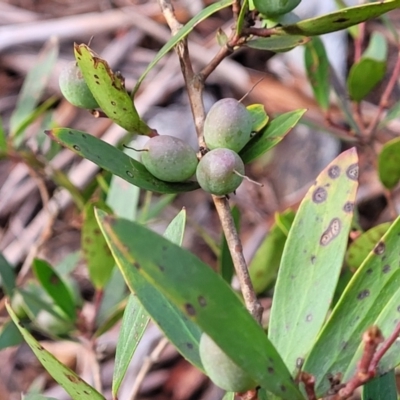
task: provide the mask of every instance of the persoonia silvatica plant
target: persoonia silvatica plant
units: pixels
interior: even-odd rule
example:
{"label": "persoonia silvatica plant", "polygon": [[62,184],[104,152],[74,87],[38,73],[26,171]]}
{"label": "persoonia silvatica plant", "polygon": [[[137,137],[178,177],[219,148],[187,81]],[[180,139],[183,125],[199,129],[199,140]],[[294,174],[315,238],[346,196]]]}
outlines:
{"label": "persoonia silvatica plant", "polygon": [[[190,101],[199,140],[199,163],[195,152],[180,143],[173,147],[184,149],[176,160],[183,160],[185,173],[171,178],[178,168],[166,158],[162,167],[158,164],[169,147],[159,146],[160,153],[153,159],[150,144],[141,163],[114,147],[86,133],[67,128],[54,129],[46,133],[61,144],[105,169],[146,190],[164,193],[179,193],[202,188],[211,194],[224,232],[241,291],[239,296],[224,279],[196,257],[176,244],[181,242],[184,222],[174,223],[175,240],[163,238],[140,224],[97,210],[93,213],[130,290],[135,294],[139,309],[151,316],[186,359],[227,390],[245,392],[242,397],[267,398],[268,392],[279,398],[289,400],[315,399],[330,395],[332,391],[343,399],[357,387],[365,383],[359,377],[362,371],[357,363],[366,354],[372,355],[373,361],[361,365],[369,371],[368,379],[379,372],[376,367],[385,352],[388,356],[379,367],[389,371],[400,363],[398,352],[389,351],[390,343],[386,341],[383,354],[377,340],[366,351],[360,336],[364,333],[372,335],[369,325],[378,325],[386,338],[398,328],[393,327],[398,294],[393,255],[399,246],[399,221],[394,222],[385,235],[354,276],[334,309],[330,309],[353,216],[357,177],[357,159],[354,148],[345,152],[322,172],[304,199],[289,231],[277,282],[268,335],[261,325],[262,308],[252,286],[239,237],[232,217],[228,196],[240,186],[245,164],[259,157],[279,142],[298,122],[305,110],[294,111],[269,120],[265,113],[251,112],[236,100],[226,99],[217,103],[207,117],[202,102],[204,83],[224,58],[243,45],[252,46],[258,35],[265,41],[260,42],[264,50],[293,48],[312,36],[346,28],[400,6],[400,1],[394,0],[343,9],[334,14],[297,22],[289,26],[277,25],[270,29],[259,28],[263,19],[292,11],[299,1],[249,1],[260,13],[249,8],[248,3],[224,0],[211,4],[183,27],[177,22],[170,1],[160,0],[160,6],[174,34],[140,78],[133,93],[128,94],[123,77],[111,70],[108,63],[85,45],[75,45],[75,57],[82,76],[99,107],[98,114],[105,115],[128,131],[154,137],[149,141],[172,140],[155,133],[139,116],[134,105],[136,92],[147,74],[165,54],[176,46]],[[214,58],[201,71],[195,71],[186,44],[186,39],[196,24],[218,11],[232,5],[234,28]],[[42,350],[10,310],[10,314],[39,359],[74,399],[104,399],[101,395]],[[121,337],[118,346],[126,350],[137,344],[136,334]],[[330,386],[329,374],[343,372],[344,382]],[[228,105],[227,118],[213,112]],[[217,366],[233,374],[221,379]],[[386,300],[384,312],[379,309],[379,295]],[[125,365],[129,360],[126,351],[121,353]],[[123,326],[124,332],[130,332],[129,320]],[[117,399],[119,383],[113,389],[113,396]],[[120,382],[124,374],[119,371],[115,380]],[[190,177],[196,172],[198,183]],[[344,326],[340,322],[351,316]],[[347,338],[344,344],[338,334]],[[390,258],[390,268],[384,268]],[[349,327],[357,327],[353,333]],[[95,342],[94,332],[90,339]]]}

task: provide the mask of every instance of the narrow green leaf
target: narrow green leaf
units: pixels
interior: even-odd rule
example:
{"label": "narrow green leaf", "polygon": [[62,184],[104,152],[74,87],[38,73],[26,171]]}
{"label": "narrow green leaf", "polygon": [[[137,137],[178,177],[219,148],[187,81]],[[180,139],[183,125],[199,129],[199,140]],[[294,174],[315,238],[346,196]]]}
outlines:
{"label": "narrow green leaf", "polygon": [[233,3],[233,0],[221,0],[212,4],[205,8],[182,27],[177,34],[176,34],[162,47],[143,73],[138,80],[132,94],[134,96],[138,90],[141,84],[147,75],[162,58],[170,51],[193,30],[195,26],[213,14],[229,6]]}
{"label": "narrow green leaf", "polygon": [[[253,319],[227,283],[207,265],[203,263],[192,254],[144,227],[132,222],[98,213],[100,224],[119,265],[131,289],[135,290],[140,276],[155,292],[163,295],[176,306],[176,309],[187,322],[191,321],[208,333],[228,356],[258,382],[284,399],[294,400],[303,398],[284,364],[262,329]],[[193,341],[185,341],[180,347],[193,348]],[[141,298],[137,290],[136,295]],[[161,315],[165,316],[165,309]],[[164,326],[160,325],[164,331]]]}
{"label": "narrow green leaf", "polygon": [[298,210],[286,242],[275,288],[269,327],[269,338],[274,344],[292,373],[296,373],[297,360],[305,358],[311,349],[317,335],[325,320],[339,276],[351,226],[357,186],[358,169],[356,148],[351,148],[337,157],[323,170],[307,193]]}
{"label": "narrow green leaf", "polygon": [[103,396],[79,377],[75,372],[65,366],[61,363],[50,353],[41,346],[36,340],[24,327],[7,302],[6,304],[6,308],[12,319],[27,343],[46,370],[55,380],[59,384],[63,387],[68,394],[75,400],[105,400]]}
{"label": "narrow green leaf", "polygon": [[43,94],[47,84],[51,76],[51,72],[57,60],[59,48],[58,41],[52,38],[43,47],[34,66],[30,70],[26,77],[18,98],[16,107],[10,119],[10,136],[15,138],[16,132],[21,133],[20,127],[36,108]]}
{"label": "narrow green leaf", "polygon": [[2,323],[2,325],[0,331],[0,351],[8,347],[15,346],[16,346],[23,342],[23,338],[20,333],[13,321],[9,321]]}
{"label": "narrow green leaf", "polygon": [[323,42],[319,37],[314,37],[305,47],[305,63],[307,74],[307,76],[313,90],[314,96],[320,107],[326,112],[329,107],[330,85],[330,74],[329,63]]}
{"label": "narrow green leaf", "polygon": [[76,319],[76,306],[74,300],[70,291],[59,274],[46,261],[38,259],[33,260],[33,271],[37,279],[48,294],[66,315],[73,321]]}
{"label": "narrow green leaf", "polygon": [[[328,378],[329,374],[338,371],[342,373],[347,380],[352,373],[358,360],[362,344],[362,335],[366,329],[373,325],[377,325],[386,337],[392,332],[394,324],[398,322],[400,298],[399,283],[400,277],[398,249],[400,248],[400,216],[370,253],[362,265],[356,272],[334,309],[318,338],[311,352],[304,365],[304,370],[314,375],[317,383],[316,388],[318,396],[326,392],[330,386]],[[395,346],[386,354],[381,362],[380,366],[385,365],[381,372],[387,371],[399,364],[399,345],[397,341]]]}
{"label": "narrow green leaf", "polygon": [[120,332],[119,334],[115,358],[115,364],[112,385],[112,391],[114,398],[117,398],[117,394],[130,362],[135,351],[141,339],[149,321],[149,318],[147,313],[142,306],[135,295],[131,294],[129,296],[127,305],[125,309]]}
{"label": "narrow green leaf", "polygon": [[382,183],[385,187],[389,189],[393,189],[398,183],[400,179],[400,138],[395,138],[385,144],[382,149],[378,157],[378,169],[379,177]]}
{"label": "narrow green leaf", "polygon": [[239,37],[242,31],[245,19],[249,11],[249,4],[248,6],[249,1],[247,0],[243,0],[242,2],[240,11],[236,25],[236,32]]}
{"label": "narrow green leaf", "polygon": [[130,96],[126,90],[124,79],[119,75],[114,73],[109,66],[107,62],[95,53],[85,44],[78,45],[74,43],[74,51],[77,62],[86,83],[100,107],[110,119],[128,131],[144,135],[149,135],[152,131],[144,121],[142,121],[138,113]]}
{"label": "narrow green leaf", "polygon": [[25,395],[22,395],[21,400],[58,400],[55,398],[46,396],[36,393],[29,394],[29,393]]}
{"label": "narrow green leaf", "polygon": [[2,153],[6,153],[7,151],[7,139],[6,132],[4,128],[3,122],[1,116],[0,119],[0,157]]}
{"label": "narrow green leaf", "polygon": [[269,120],[269,116],[267,115],[263,104],[252,104],[246,107],[247,109],[250,113],[252,117],[253,121],[252,128],[252,132],[258,132],[266,126]]}
{"label": "narrow green leaf", "polygon": [[102,290],[109,280],[110,278],[115,264],[114,259],[100,230],[94,212],[94,208],[98,208],[105,209],[105,203],[97,201],[87,203],[84,210],[84,219],[82,228],[81,241],[82,254],[86,263],[91,281],[97,290]]}
{"label": "narrow green leaf", "polygon": [[[258,294],[269,288],[276,279],[283,252],[287,237],[287,232],[283,231],[279,225],[276,222],[271,228],[265,239],[258,248],[254,256],[249,264],[249,271],[255,292]],[[291,209],[281,215],[280,218],[286,220],[291,227],[295,214]],[[276,220],[279,216],[275,216]]]}
{"label": "narrow green leaf", "polygon": [[396,400],[398,399],[396,383],[396,379],[395,370],[391,370],[391,371],[371,381],[364,385],[362,395],[362,400]]}
{"label": "narrow green leaf", "polygon": [[143,189],[163,193],[175,193],[191,191],[200,188],[196,182],[169,183],[159,180],[149,173],[144,166],[115,147],[91,135],[81,131],[65,128],[61,128],[45,131],[52,139],[79,155],[93,162],[102,168]]}
{"label": "narrow green leaf", "polygon": [[300,110],[292,111],[281,115],[269,122],[266,127],[253,137],[241,151],[239,154],[245,164],[249,163],[262,155],[281,141],[299,121],[306,111],[304,108]]}
{"label": "narrow green leaf", "polygon": [[226,392],[223,398],[221,399],[224,400],[235,400],[235,393],[231,392]]}
{"label": "narrow green leaf", "polygon": [[297,22],[297,23],[276,28],[275,33],[278,34],[299,35],[310,36],[316,36],[344,29],[379,16],[397,8],[400,6],[400,0],[385,0],[387,1],[382,1],[359,5],[339,10],[331,13]]}
{"label": "narrow green leaf", "polygon": [[9,297],[11,297],[14,289],[15,289],[16,285],[15,280],[16,279],[15,272],[13,268],[8,262],[5,258],[1,252],[0,255],[0,283],[3,290]]}
{"label": "narrow green leaf", "polygon": [[246,42],[246,46],[252,48],[260,50],[276,52],[276,53],[289,51],[298,46],[306,44],[311,39],[307,37],[299,35],[274,35],[274,36],[263,38],[254,39]]}
{"label": "narrow green leaf", "polygon": [[367,231],[363,233],[350,244],[346,253],[346,263],[350,269],[354,271],[358,269],[375,245],[380,239],[387,231],[391,225],[391,223],[387,222],[374,227]]}

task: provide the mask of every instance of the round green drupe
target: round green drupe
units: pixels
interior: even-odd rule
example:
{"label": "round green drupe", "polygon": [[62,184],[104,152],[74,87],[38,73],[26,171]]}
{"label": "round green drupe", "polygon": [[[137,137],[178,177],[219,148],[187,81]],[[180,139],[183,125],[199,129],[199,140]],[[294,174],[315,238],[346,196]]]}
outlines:
{"label": "round green drupe", "polygon": [[99,106],[88,87],[79,68],[74,60],[66,66],[61,72],[59,79],[59,86],[62,93],[65,98],[72,104],[77,107],[87,109],[92,109],[99,108]]}
{"label": "round green drupe", "polygon": [[301,0],[253,0],[255,8],[261,13],[268,17],[276,17],[290,12],[300,4]]}
{"label": "round green drupe", "polygon": [[244,173],[244,164],[240,157],[232,150],[224,148],[218,148],[207,153],[200,161],[197,167],[196,174],[198,182],[202,189],[212,194],[220,196],[226,195],[236,190],[242,182],[243,178],[234,172],[238,172],[242,176]]}
{"label": "round green drupe", "polygon": [[206,117],[204,127],[204,139],[206,144],[209,149],[222,148],[227,148],[232,150],[238,152],[243,148],[250,139],[252,130],[252,120],[251,115],[243,104],[232,98],[228,98],[217,101],[211,108]]}
{"label": "round green drupe", "polygon": [[185,181],[194,175],[198,162],[196,153],[192,147],[180,139],[172,136],[164,135],[160,135],[152,138],[147,142],[141,155],[142,162],[149,172],[157,178],[167,182],[181,182]]}
{"label": "round green drupe", "polygon": [[221,388],[227,391],[243,393],[256,387],[258,385],[248,375],[248,374],[234,363],[219,347],[209,336],[203,333],[200,340],[199,351],[202,364],[207,374],[214,383]]}

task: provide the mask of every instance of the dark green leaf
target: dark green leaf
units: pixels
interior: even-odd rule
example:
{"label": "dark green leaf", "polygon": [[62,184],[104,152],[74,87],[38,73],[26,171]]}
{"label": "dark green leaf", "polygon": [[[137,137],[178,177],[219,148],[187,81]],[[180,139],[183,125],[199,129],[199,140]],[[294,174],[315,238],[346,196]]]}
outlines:
{"label": "dark green leaf", "polygon": [[244,24],[245,18],[249,11],[249,4],[248,6],[249,1],[247,0],[243,0],[242,2],[240,11],[236,25],[236,31],[238,36],[240,36]]}
{"label": "dark green leaf", "polygon": [[75,372],[65,366],[56,359],[53,355],[43,348],[23,326],[7,303],[6,304],[6,308],[12,319],[27,343],[46,370],[66,391],[73,399],[86,400],[105,400],[103,396],[79,377]]}
{"label": "dark green leaf", "polygon": [[[392,225],[358,269],[350,282],[326,323],[304,365],[304,370],[315,376],[317,384],[315,388],[319,397],[331,387],[327,376],[334,371],[340,371],[343,375],[343,381],[348,380],[354,373],[357,363],[360,359],[363,350],[362,335],[371,325],[378,325],[385,338],[390,335],[398,321],[400,298],[399,282],[400,277],[398,249],[400,248],[400,217]],[[400,363],[399,343],[397,341],[385,355],[379,365],[380,374],[388,371]]]}
{"label": "dark green leaf", "polygon": [[[304,398],[294,383],[285,365],[260,326],[255,321],[226,282],[216,273],[190,253],[153,232],[138,224],[99,213],[99,222],[118,263],[131,289],[135,291],[139,276],[153,288],[155,293],[160,293],[175,305],[181,317],[201,327],[221,348],[228,356],[258,382],[284,399],[296,400]],[[180,345],[191,349],[194,345],[192,341],[186,341]],[[136,294],[141,298],[137,290]]]}
{"label": "dark green leaf", "polygon": [[45,290],[54,301],[65,313],[72,321],[76,319],[76,306],[71,293],[56,270],[51,267],[46,261],[38,259],[33,260],[33,272],[40,283]]}
{"label": "dark green leaf", "polygon": [[389,189],[393,189],[398,183],[400,179],[400,138],[395,138],[385,144],[382,149],[378,157],[378,169],[379,177],[382,183],[385,187]]}
{"label": "dark green leaf", "polygon": [[[282,230],[276,222],[271,228],[266,237],[257,250],[249,265],[249,270],[254,289],[258,295],[268,288],[269,288],[276,279],[284,247],[288,233]],[[280,218],[286,220],[290,227],[294,219],[295,213],[290,210],[280,215]]]}
{"label": "dark green leaf", "polygon": [[252,48],[261,50],[265,50],[275,52],[285,52],[291,50],[296,47],[305,44],[311,39],[307,37],[299,35],[287,36],[289,35],[277,35],[274,36],[263,38],[254,39],[246,42],[246,46]]}
{"label": "dark green leaf", "polygon": [[345,29],[351,26],[377,17],[399,7],[400,5],[400,0],[385,0],[387,1],[382,1],[350,7],[327,14],[309,19],[303,20],[294,24],[276,28],[275,33],[280,34],[314,36]]}
{"label": "dark green leaf", "polygon": [[159,180],[149,173],[144,166],[115,147],[91,135],[84,132],[66,128],[60,128],[47,131],[46,132],[51,138],[81,156],[91,161],[115,175],[119,176],[126,181],[143,189],[163,193],[174,193],[185,192],[197,189],[200,186],[195,182],[169,183]]}
{"label": "dark green leaf", "polygon": [[330,83],[330,76],[329,63],[323,42],[319,37],[314,37],[305,47],[305,63],[308,79],[312,87],[315,98],[322,110],[326,111],[329,107]]}
{"label": "dark green leaf", "polygon": [[13,268],[8,262],[5,258],[1,252],[0,255],[0,283],[2,288],[6,294],[10,297],[11,297],[16,284],[15,283],[15,272]]}
{"label": "dark green leaf", "polygon": [[391,370],[391,371],[371,381],[364,385],[362,393],[362,400],[396,400],[398,399],[396,383],[396,379],[395,370]]}
{"label": "dark green leaf", "polygon": [[306,111],[305,109],[293,111],[280,115],[268,123],[267,126],[251,139],[239,154],[245,164],[249,163],[262,155],[281,141],[291,130],[298,122]]}
{"label": "dark green leaf", "polygon": [[6,321],[8,322],[3,322],[0,331],[0,351],[8,347],[15,346],[16,346],[23,342],[23,338],[20,333],[18,329],[15,325],[13,321]]}
{"label": "dark green leaf", "polygon": [[[100,230],[94,212],[94,208],[106,209],[103,202],[90,202],[85,206],[84,213],[84,220],[82,228],[81,241],[81,245],[83,256],[86,262],[90,278],[91,281],[97,290],[102,290],[109,280],[115,264],[114,259]],[[110,210],[106,207],[108,212]]]}
{"label": "dark green leaf", "polygon": [[275,288],[268,333],[270,339],[274,344],[292,373],[296,373],[298,359],[304,359],[309,352],[326,318],[342,266],[352,220],[357,187],[358,169],[356,148],[351,148],[337,157],[323,170],[307,193],[298,210],[286,242]]}

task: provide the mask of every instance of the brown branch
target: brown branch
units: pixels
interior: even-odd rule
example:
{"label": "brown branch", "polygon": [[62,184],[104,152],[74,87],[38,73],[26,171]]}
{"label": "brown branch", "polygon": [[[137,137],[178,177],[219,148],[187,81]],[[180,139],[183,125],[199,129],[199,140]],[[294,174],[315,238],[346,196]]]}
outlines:
{"label": "brown branch", "polygon": [[315,377],[312,375],[308,373],[301,371],[299,379],[302,383],[303,381],[305,391],[307,395],[307,399],[310,400],[317,400],[317,397],[315,391]]}
{"label": "brown branch", "polygon": [[235,269],[240,285],[246,306],[246,307],[258,323],[259,321],[260,323],[263,309],[257,298],[251,281],[246,262],[243,255],[242,245],[235,226],[228,200],[224,197],[213,196],[214,203],[216,207],[227,242],[232,258]]}
{"label": "brown branch", "polygon": [[384,108],[386,108],[388,104],[390,96],[394,88],[397,84],[397,81],[400,74],[400,49],[399,49],[395,66],[389,81],[381,97],[378,107],[378,109],[373,119],[366,130],[366,134],[371,140],[373,137],[376,129],[380,121]]}

